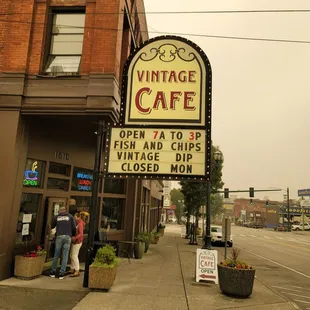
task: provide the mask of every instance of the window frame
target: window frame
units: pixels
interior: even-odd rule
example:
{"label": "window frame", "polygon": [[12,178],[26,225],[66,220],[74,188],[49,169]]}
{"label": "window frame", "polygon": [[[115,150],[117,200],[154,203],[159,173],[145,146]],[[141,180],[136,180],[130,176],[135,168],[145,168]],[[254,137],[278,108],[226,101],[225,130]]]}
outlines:
{"label": "window frame", "polygon": [[[48,76],[80,76],[80,70],[82,59],[82,51],[80,57],[81,57],[79,65],[77,72],[58,72],[60,73],[47,72],[49,60],[51,55],[50,51],[51,51],[52,40],[53,36],[53,24],[54,16],[58,14],[85,14],[85,21],[86,23],[86,6],[73,6],[69,8],[67,7],[50,7],[48,13],[48,18],[46,27],[45,32],[45,40],[44,53],[43,60],[41,68],[41,74]],[[85,22],[84,24],[84,31],[83,36],[82,49],[83,49],[85,31]],[[70,55],[73,56],[75,55]]]}

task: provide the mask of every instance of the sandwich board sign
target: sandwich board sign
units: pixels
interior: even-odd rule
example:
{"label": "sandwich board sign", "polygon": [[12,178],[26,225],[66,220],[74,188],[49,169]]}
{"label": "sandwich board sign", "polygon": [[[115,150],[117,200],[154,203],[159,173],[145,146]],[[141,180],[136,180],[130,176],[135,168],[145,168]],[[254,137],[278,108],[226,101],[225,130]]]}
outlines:
{"label": "sandwich board sign", "polygon": [[120,119],[118,124],[110,124],[107,133],[107,144],[104,171],[105,178],[136,178],[174,180],[194,180],[199,181],[210,180],[211,170],[211,109],[212,87],[212,74],[210,62],[203,50],[194,43],[184,38],[176,36],[159,36],[145,42],[132,52],[124,66],[120,112]]}
{"label": "sandwich board sign", "polygon": [[218,258],[218,254],[216,250],[198,249],[196,251],[196,282],[203,281],[211,281],[215,283],[216,284],[218,284],[218,271],[217,266]]}

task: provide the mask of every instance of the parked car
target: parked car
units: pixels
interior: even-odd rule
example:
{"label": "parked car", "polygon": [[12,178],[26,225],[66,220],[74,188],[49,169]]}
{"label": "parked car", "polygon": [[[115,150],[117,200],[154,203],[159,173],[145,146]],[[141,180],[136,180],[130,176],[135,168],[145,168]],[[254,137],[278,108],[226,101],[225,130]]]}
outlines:
{"label": "parked car", "polygon": [[[292,228],[292,230],[295,231],[299,231],[303,230],[303,224],[295,225],[293,223]],[[310,224],[308,223],[304,223],[304,230],[310,230]]]}
{"label": "parked car", "polygon": [[288,231],[287,226],[286,226],[282,224],[279,224],[273,228],[275,229],[273,230],[278,231]]}
{"label": "parked car", "polygon": [[[219,226],[212,225],[211,228],[211,244],[214,245],[218,244],[220,245],[224,245],[224,238],[222,235],[222,228],[223,227]],[[230,248],[231,247],[233,246],[233,242],[232,235],[228,238],[227,243],[227,244]]]}
{"label": "parked car", "polygon": [[265,226],[261,223],[256,222],[252,224],[252,228],[262,228]]}

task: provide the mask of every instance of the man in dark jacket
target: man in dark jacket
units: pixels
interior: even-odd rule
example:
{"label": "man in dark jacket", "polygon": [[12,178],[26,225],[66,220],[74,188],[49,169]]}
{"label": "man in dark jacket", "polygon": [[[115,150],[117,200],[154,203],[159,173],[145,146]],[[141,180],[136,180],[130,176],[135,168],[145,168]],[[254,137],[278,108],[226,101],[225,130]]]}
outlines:
{"label": "man in dark jacket", "polygon": [[59,279],[63,279],[65,274],[71,244],[71,240],[72,236],[75,236],[76,232],[76,224],[74,219],[72,215],[67,212],[65,207],[60,207],[58,215],[53,218],[51,226],[52,229],[56,227],[56,237],[55,252],[52,264],[51,272],[50,273],[50,277],[55,277],[57,265],[58,260],[60,256],[62,249],[62,260],[61,267],[59,275]]}

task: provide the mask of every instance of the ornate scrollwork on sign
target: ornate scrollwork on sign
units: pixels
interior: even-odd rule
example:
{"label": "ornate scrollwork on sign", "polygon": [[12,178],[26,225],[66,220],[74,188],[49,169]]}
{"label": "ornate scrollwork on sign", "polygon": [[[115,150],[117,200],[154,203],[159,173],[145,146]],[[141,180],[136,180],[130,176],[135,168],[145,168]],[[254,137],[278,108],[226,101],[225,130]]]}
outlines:
{"label": "ornate scrollwork on sign", "polygon": [[158,56],[159,59],[164,62],[171,62],[175,60],[176,56],[177,56],[184,61],[189,62],[194,61],[192,60],[196,59],[196,55],[192,52],[186,53],[186,50],[183,48],[177,48],[175,45],[166,43],[168,44],[162,44],[159,48],[151,48],[149,53],[145,52],[141,53],[140,57],[139,58],[143,61],[150,61],[154,59]]}

